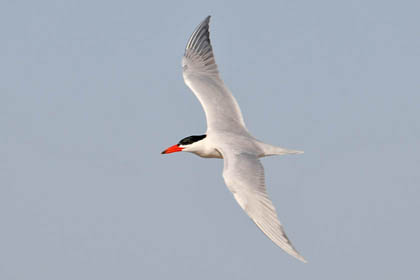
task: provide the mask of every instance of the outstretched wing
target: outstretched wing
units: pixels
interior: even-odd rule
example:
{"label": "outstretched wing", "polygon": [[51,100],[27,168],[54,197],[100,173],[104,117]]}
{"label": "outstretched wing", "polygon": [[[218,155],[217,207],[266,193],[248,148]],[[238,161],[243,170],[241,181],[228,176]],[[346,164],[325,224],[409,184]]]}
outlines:
{"label": "outstretched wing", "polygon": [[302,261],[306,262],[304,258],[298,253],[291,243],[286,235],[282,226],[277,216],[276,211],[266,191],[264,173],[263,167],[256,155],[244,153],[238,154],[221,150],[224,160],[224,168],[223,175],[226,185],[233,194],[235,198],[241,207],[262,231],[266,235],[277,245],[289,254]]}
{"label": "outstretched wing", "polygon": [[213,53],[209,37],[209,25],[210,15],[194,30],[187,44],[182,62],[184,80],[187,85],[193,92],[199,100],[205,112],[207,121],[208,130],[226,130],[240,132],[246,131],[245,124],[239,107],[235,99],[225,85],[220,77]]}

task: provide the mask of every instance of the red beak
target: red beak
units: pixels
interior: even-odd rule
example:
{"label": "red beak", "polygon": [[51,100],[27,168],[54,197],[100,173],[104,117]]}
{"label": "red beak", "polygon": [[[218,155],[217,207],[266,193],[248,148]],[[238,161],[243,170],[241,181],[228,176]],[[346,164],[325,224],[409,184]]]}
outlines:
{"label": "red beak", "polygon": [[167,154],[177,152],[179,152],[183,150],[183,148],[179,147],[179,145],[177,144],[175,145],[170,147],[163,151],[161,154]]}

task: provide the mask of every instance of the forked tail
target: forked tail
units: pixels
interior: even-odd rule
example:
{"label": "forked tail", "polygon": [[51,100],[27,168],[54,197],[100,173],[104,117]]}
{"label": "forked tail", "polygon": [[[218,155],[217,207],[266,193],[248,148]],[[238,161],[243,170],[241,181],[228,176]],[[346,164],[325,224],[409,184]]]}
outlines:
{"label": "forked tail", "polygon": [[299,150],[295,150],[287,149],[264,143],[261,142],[259,143],[264,153],[261,157],[266,156],[276,155],[295,154],[303,154],[304,152]]}

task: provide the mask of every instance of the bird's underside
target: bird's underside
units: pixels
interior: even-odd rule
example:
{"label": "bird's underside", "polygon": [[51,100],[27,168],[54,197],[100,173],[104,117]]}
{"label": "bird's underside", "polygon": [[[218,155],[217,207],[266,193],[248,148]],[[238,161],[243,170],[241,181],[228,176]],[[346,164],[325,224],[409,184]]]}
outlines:
{"label": "bird's underside", "polygon": [[163,151],[164,154],[181,151],[191,152],[203,157],[218,157],[224,159],[223,177],[227,186],[240,206],[267,237],[289,254],[304,262],[304,258],[298,253],[289,240],[277,216],[276,211],[266,191],[264,176],[264,169],[259,159],[261,157],[270,155],[293,154],[303,153],[300,151],[290,150],[263,143],[251,136],[246,127],[239,107],[235,99],[222,80],[215,61],[209,35],[209,16],[195,29],[188,42],[182,62],[184,81],[193,92],[199,100],[205,112],[207,121],[207,134],[190,136],[183,139],[177,144]]}

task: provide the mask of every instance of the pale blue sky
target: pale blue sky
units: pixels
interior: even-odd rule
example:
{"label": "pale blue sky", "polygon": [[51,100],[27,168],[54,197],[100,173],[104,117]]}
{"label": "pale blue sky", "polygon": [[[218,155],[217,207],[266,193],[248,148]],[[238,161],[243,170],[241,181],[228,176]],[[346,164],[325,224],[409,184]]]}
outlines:
{"label": "pale blue sky", "polygon": [[[418,276],[420,173],[420,78],[420,1],[316,1],[167,1],[3,1],[0,5],[0,156],[0,279],[62,280],[91,279],[412,279]],[[272,157],[263,160],[269,193],[292,242],[309,262],[304,264],[287,255],[264,236],[238,206],[224,184],[221,174],[223,165],[221,160],[206,160],[187,153],[162,156],[161,151],[186,136],[205,132],[205,117],[198,102],[182,81],[181,59],[187,39],[196,26],[211,14],[211,37],[220,73],[238,101],[250,131],[259,139],[288,148],[305,150],[305,155]]]}

